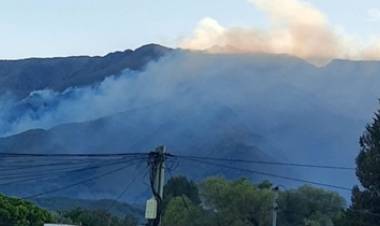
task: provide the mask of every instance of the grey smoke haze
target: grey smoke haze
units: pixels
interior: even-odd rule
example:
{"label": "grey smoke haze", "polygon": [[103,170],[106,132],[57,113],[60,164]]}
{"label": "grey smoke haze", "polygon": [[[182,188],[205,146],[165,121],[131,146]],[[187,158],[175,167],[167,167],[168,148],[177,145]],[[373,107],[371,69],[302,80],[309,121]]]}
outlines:
{"label": "grey smoke haze", "polygon": [[73,122],[81,122],[91,120],[125,110],[129,103],[130,96],[128,92],[130,83],[131,79],[135,72],[126,70],[123,76],[118,77],[112,76],[107,78],[99,84],[82,88],[69,88],[62,92],[58,92],[50,90],[39,90],[31,92],[28,97],[19,101],[13,101],[17,98],[12,98],[12,95],[3,96],[0,100],[2,107],[0,126],[2,135],[9,135],[21,132],[29,129],[38,128],[42,128],[47,129],[59,124]]}
{"label": "grey smoke haze", "polygon": [[[297,143],[321,140],[322,144],[331,140],[330,145],[343,145],[335,142],[331,134],[351,144],[355,144],[366,122],[371,119],[371,114],[377,109],[377,99],[380,95],[380,79],[377,75],[380,70],[380,64],[375,62],[363,62],[335,61],[325,67],[317,68],[299,59],[284,55],[282,56],[259,54],[219,55],[184,52],[177,52],[149,65],[144,72],[125,71],[121,76],[111,76],[99,84],[84,88],[70,88],[61,93],[46,90],[36,91],[22,101],[12,102],[10,98],[2,98],[2,108],[0,121],[2,137],[35,128],[47,129],[63,123],[87,121],[132,109],[167,102],[181,109],[196,106],[219,104],[233,109],[246,124],[259,134],[278,141],[281,147],[290,148]],[[348,152],[352,157],[357,147],[352,147]],[[206,112],[200,112],[205,117],[209,117]]]}
{"label": "grey smoke haze", "polygon": [[[130,148],[135,147],[134,142],[144,141],[140,148],[151,148],[163,142],[172,142],[176,148],[187,145],[187,151],[192,149],[192,141],[200,141],[199,137],[207,140],[228,139],[238,136],[243,143],[252,138],[239,133],[225,137],[220,133],[240,131],[228,127],[234,125],[244,125],[243,132],[250,132],[263,138],[262,142],[246,143],[257,146],[269,156],[284,158],[294,162],[310,162],[321,164],[353,165],[358,148],[358,139],[365,126],[371,119],[373,113],[378,107],[378,99],[380,92],[379,62],[358,62],[337,60],[324,67],[318,68],[300,59],[285,55],[247,54],[229,54],[223,55],[194,53],[183,51],[177,51],[148,65],[143,72],[125,71],[122,75],[109,77],[99,84],[83,88],[70,88],[60,93],[47,90],[35,91],[27,98],[20,101],[13,101],[8,97],[3,97],[0,121],[3,136],[35,128],[50,128],[67,122],[82,122],[126,111],[123,115],[128,115],[128,109],[146,108],[142,113],[133,112],[132,118],[118,118],[112,121],[118,126],[131,126],[127,135],[131,136]],[[317,172],[309,170],[297,172],[301,177],[350,186],[355,180],[353,173],[341,172]],[[229,118],[226,128],[221,128],[218,124],[226,111],[235,116]],[[148,135],[160,131],[160,125],[168,121],[172,122],[165,133],[158,135]],[[190,127],[192,136],[198,136],[194,139],[185,135]],[[77,136],[77,142],[92,142]],[[115,125],[99,125],[113,129]],[[211,121],[205,128],[201,126]],[[211,129],[215,125],[215,133]],[[104,139],[112,141],[112,137]],[[239,121],[234,124],[231,120]]]}
{"label": "grey smoke haze", "polygon": [[[191,53],[181,53],[166,57],[156,63],[152,63],[144,72],[125,71],[122,76],[113,76],[109,77],[99,84],[84,88],[70,88],[61,93],[48,90],[33,91],[29,97],[21,101],[13,102],[10,96],[2,97],[2,116],[1,121],[3,125],[11,124],[5,133],[14,133],[33,128],[49,128],[60,123],[87,121],[136,107],[148,105],[158,101],[169,99],[178,99],[178,103],[186,103],[190,106],[207,102],[219,102],[229,106],[250,109],[254,106],[265,106],[274,110],[297,111],[301,106],[310,105],[309,107],[320,105],[339,115],[357,119],[366,119],[376,108],[376,99],[380,93],[376,90],[380,80],[374,74],[378,72],[372,67],[377,63],[368,63],[371,67],[358,71],[344,71],[339,65],[339,60],[324,68],[316,68],[298,59],[285,56],[263,55],[215,55]],[[360,63],[352,62],[352,67],[357,68]],[[350,66],[342,61],[340,66]],[[17,116],[10,114],[14,111],[18,112]],[[12,115],[13,120],[6,117]],[[180,101],[187,97],[186,102]]]}

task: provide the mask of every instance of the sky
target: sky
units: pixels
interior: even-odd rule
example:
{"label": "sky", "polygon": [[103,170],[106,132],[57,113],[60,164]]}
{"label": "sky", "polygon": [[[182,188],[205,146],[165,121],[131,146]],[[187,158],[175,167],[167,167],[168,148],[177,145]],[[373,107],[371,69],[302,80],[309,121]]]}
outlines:
{"label": "sky", "polygon": [[[210,18],[224,28],[243,28],[268,29],[271,25],[270,15],[248,0],[106,0],[64,0],[60,1],[42,0],[0,0],[0,59],[14,59],[32,57],[43,57],[81,55],[103,55],[113,51],[129,49],[133,49],[148,43],[156,43],[171,47],[183,46],[184,41],[191,38],[200,21],[205,18]],[[327,18],[329,26],[338,33],[351,38],[360,43],[368,43],[380,37],[380,0],[333,0],[284,0],[285,2],[294,1],[305,3],[320,11]]]}

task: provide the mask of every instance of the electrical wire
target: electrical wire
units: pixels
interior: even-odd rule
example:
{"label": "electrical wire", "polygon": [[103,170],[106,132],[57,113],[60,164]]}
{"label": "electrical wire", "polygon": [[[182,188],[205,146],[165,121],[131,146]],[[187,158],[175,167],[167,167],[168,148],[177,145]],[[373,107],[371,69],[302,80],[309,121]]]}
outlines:
{"label": "electrical wire", "polygon": [[111,210],[115,205],[117,201],[119,201],[125,194],[130,188],[132,184],[136,181],[137,177],[137,175],[136,173],[132,180],[128,183],[122,191],[116,198],[116,199],[113,200],[116,201],[116,202],[111,203],[109,207],[105,209],[105,212],[110,212]]}
{"label": "electrical wire", "polygon": [[256,164],[269,165],[290,166],[294,167],[315,168],[325,169],[342,170],[355,170],[355,168],[351,167],[338,166],[326,165],[320,165],[312,164],[298,163],[286,162],[266,161],[255,160],[239,159],[238,159],[216,158],[204,156],[181,155],[180,155],[170,155],[174,157],[193,159],[208,160],[224,162],[234,162],[245,163]]}
{"label": "electrical wire", "polygon": [[49,190],[35,194],[24,197],[22,198],[25,199],[31,199],[42,196],[48,194],[53,193],[71,188],[88,182],[91,181],[107,176],[125,169],[129,167],[130,166],[125,166],[115,169],[111,170],[99,175],[88,178],[75,183],[74,183],[64,186],[54,189]]}
{"label": "electrical wire", "polygon": [[21,170],[38,168],[51,167],[61,166],[76,165],[80,165],[93,163],[94,161],[98,162],[99,161],[105,161],[103,160],[98,160],[88,159],[86,160],[84,159],[79,161],[73,162],[67,162],[67,160],[66,160],[63,162],[58,161],[54,162],[47,163],[43,164],[32,164],[31,165],[30,160],[27,165],[23,165],[23,163],[22,162],[18,164],[12,165],[8,165],[3,163],[3,165],[4,166],[0,167],[0,173],[1,173],[9,171],[17,171]]}
{"label": "electrical wire", "polygon": [[13,157],[61,157],[59,158],[66,157],[77,157],[82,158],[80,157],[90,158],[109,157],[116,157],[135,156],[146,156],[149,154],[147,153],[121,153],[101,154],[61,154],[63,153],[56,154],[52,154],[32,153],[11,153],[1,152],[0,154],[0,158]]}
{"label": "electrical wire", "polygon": [[[11,178],[14,179],[20,179],[18,180],[13,180],[6,182],[0,183],[0,186],[9,185],[19,184],[39,181],[37,182],[48,181],[55,179],[61,179],[63,175],[71,173],[76,173],[90,170],[99,169],[106,167],[117,165],[124,164],[137,160],[143,160],[143,158],[136,158],[134,159],[130,159],[129,161],[117,162],[113,162],[101,165],[91,166],[78,169],[74,169],[70,171],[65,171],[61,172],[58,175],[54,174],[50,176],[46,176],[39,174],[38,174],[33,177],[28,176],[30,177]],[[46,174],[51,175],[51,171]]]}
{"label": "electrical wire", "polygon": [[215,166],[228,169],[242,172],[246,172],[254,174],[272,177],[282,179],[293,181],[297,182],[310,184],[319,186],[332,188],[347,191],[351,191],[351,188],[341,186],[318,182],[313,181],[309,180],[292,177],[280,175],[259,171],[248,169],[236,167],[231,166],[207,161],[191,159],[192,158],[182,158],[182,159],[199,163],[208,165]]}
{"label": "electrical wire", "polygon": [[[49,172],[70,170],[73,169],[77,168],[81,169],[83,165],[84,166],[96,166],[100,165],[100,166],[119,162],[123,162],[128,160],[139,159],[146,159],[146,157],[137,157],[127,158],[123,157],[123,158],[114,159],[110,160],[110,159],[100,161],[90,162],[87,161],[83,162],[78,162],[74,164],[67,163],[63,162],[59,164],[57,163],[46,164],[25,166],[18,168],[15,167],[11,169],[17,172],[7,173],[5,175],[1,175],[2,172],[0,172],[0,178],[1,180],[4,176],[6,177],[18,175],[25,175],[32,174],[49,171]],[[32,168],[40,168],[36,170],[29,170]],[[62,166],[66,166],[67,167],[62,167]],[[6,171],[6,169],[3,170]]]}

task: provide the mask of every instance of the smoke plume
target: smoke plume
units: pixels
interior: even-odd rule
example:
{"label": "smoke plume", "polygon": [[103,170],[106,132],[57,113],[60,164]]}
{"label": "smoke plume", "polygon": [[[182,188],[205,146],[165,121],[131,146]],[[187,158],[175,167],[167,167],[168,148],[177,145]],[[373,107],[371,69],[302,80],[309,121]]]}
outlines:
{"label": "smoke plume", "polygon": [[222,26],[215,20],[211,18],[206,18],[200,21],[191,38],[184,39],[180,46],[187,49],[201,50],[205,50],[216,53],[262,53],[287,54],[299,57],[317,65],[323,65],[335,58],[354,59],[380,59],[380,52],[376,41],[366,46],[361,45],[359,41],[351,39],[349,35],[345,35],[337,32],[333,25],[330,24],[327,17],[321,12],[310,4],[300,0],[249,0],[254,6],[267,14],[271,24],[270,29],[266,30],[255,28],[241,28],[237,27],[227,28]]}

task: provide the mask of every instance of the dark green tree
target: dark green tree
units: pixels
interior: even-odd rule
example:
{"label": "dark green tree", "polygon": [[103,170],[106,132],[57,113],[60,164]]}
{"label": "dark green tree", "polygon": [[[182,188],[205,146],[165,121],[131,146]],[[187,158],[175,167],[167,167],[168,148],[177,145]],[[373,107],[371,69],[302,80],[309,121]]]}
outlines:
{"label": "dark green tree", "polygon": [[266,180],[264,180],[264,181],[260,183],[257,185],[259,189],[270,189],[274,186],[273,185],[270,181]]}
{"label": "dark green tree", "polygon": [[169,179],[164,188],[164,203],[163,201],[164,210],[172,198],[185,196],[194,204],[198,206],[201,202],[197,185],[192,181],[183,176],[177,176]]}
{"label": "dark green tree", "polygon": [[348,215],[351,221],[351,224],[356,226],[379,225],[380,219],[380,109],[375,115],[372,123],[366,126],[366,130],[360,138],[360,152],[356,159],[357,167],[356,174],[362,186],[361,189],[357,186],[353,188],[352,195],[352,205],[348,211]]}
{"label": "dark green tree", "polygon": [[163,219],[163,226],[207,226],[205,211],[199,206],[190,201],[186,196],[177,196],[172,198],[168,204]]}
{"label": "dark green tree", "polygon": [[306,225],[311,226],[335,226],[343,220],[341,219],[344,215],[345,201],[339,194],[319,188],[317,188],[306,185],[295,189],[288,190],[280,193],[279,206],[279,215],[278,217],[279,225],[288,226],[302,226]]}
{"label": "dark green tree", "polygon": [[201,184],[201,194],[204,201],[204,206],[209,212],[209,217],[213,218],[213,225],[226,226],[253,226],[270,225],[271,221],[271,211],[273,196],[273,191],[269,188],[260,188],[252,183],[246,178],[230,182],[220,178],[211,178]]}

